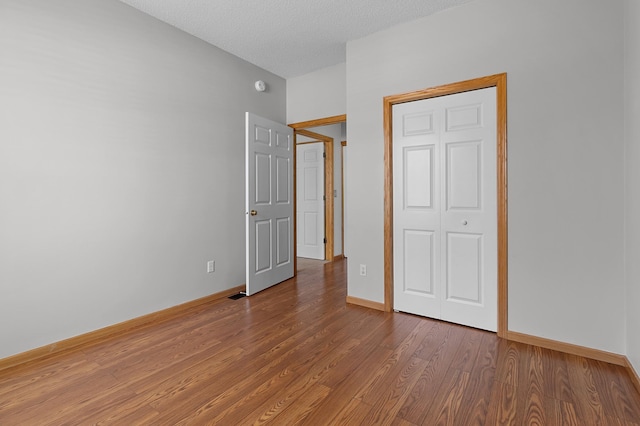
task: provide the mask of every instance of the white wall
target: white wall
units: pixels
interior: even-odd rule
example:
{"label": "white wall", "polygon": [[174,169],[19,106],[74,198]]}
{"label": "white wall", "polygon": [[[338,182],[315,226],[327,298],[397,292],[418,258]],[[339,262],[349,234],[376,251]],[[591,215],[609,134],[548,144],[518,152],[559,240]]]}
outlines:
{"label": "white wall", "polygon": [[[248,110],[283,123],[286,118],[284,80],[158,21],[115,0],[1,0],[0,13],[0,358],[4,357],[244,284],[244,112]],[[258,94],[252,86],[256,79],[266,80],[270,91]],[[216,260],[216,273],[206,274],[206,260]]]}
{"label": "white wall", "polygon": [[627,320],[626,324],[627,336],[627,355],[637,372],[640,373],[640,226],[638,220],[640,216],[640,122],[638,118],[640,114],[640,3],[636,0],[625,0],[625,131],[626,149],[625,154],[626,164],[626,216],[625,220],[626,250],[626,274],[627,290],[626,305]]}
{"label": "white wall", "polygon": [[287,123],[293,123],[346,114],[346,64],[342,63],[334,66],[325,68],[305,75],[287,79]]}
{"label": "white wall", "polygon": [[[347,101],[349,160],[346,179],[348,195],[346,237],[349,258],[348,295],[383,302],[383,150],[382,97],[502,72],[508,72],[509,330],[618,353],[625,353],[623,253],[623,50],[622,1],[589,0],[479,0],[354,41],[347,44]],[[362,278],[357,271],[358,264],[368,264],[368,275]]]}

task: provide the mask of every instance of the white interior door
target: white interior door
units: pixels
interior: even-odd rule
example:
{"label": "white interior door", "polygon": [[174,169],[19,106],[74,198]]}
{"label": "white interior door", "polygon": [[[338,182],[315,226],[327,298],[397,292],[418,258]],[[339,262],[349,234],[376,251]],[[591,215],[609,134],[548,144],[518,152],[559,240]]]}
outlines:
{"label": "white interior door", "polygon": [[246,119],[246,294],[251,295],[262,290],[292,277],[294,273],[293,250],[293,130],[287,126],[266,119],[247,112]]}
{"label": "white interior door", "polygon": [[297,210],[297,256],[301,257],[324,260],[325,244],[325,227],[324,176],[324,142],[298,144],[296,148]]}
{"label": "white interior door", "polygon": [[496,92],[495,87],[396,105],[393,109],[394,251],[394,309],[493,331],[497,330],[497,235]]}

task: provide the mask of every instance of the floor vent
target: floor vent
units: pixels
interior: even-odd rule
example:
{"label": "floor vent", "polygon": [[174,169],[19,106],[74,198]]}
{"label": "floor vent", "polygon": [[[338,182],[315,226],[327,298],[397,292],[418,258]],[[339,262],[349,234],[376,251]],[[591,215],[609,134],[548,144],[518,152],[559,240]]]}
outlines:
{"label": "floor vent", "polygon": [[236,294],[228,297],[229,299],[236,300],[241,298],[246,297],[246,293],[244,292],[240,292]]}

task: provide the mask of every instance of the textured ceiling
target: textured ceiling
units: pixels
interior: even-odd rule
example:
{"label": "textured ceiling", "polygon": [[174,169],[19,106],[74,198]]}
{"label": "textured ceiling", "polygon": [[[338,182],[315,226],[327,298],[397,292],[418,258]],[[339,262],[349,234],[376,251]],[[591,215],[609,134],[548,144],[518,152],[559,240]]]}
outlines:
{"label": "textured ceiling", "polygon": [[383,29],[471,1],[470,0],[190,0],[120,0],[148,14],[284,78],[297,76],[322,68],[344,62],[346,58],[346,42],[359,38]]}

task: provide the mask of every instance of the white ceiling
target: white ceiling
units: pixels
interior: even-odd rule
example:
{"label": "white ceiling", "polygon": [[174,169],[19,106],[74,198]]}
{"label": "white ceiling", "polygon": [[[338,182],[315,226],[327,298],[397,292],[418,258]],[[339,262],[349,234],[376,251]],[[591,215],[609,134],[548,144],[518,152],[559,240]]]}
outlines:
{"label": "white ceiling", "polygon": [[120,0],[150,15],[282,77],[289,78],[346,61],[346,41],[353,40],[392,26],[428,15],[471,1],[470,0],[191,0]]}

